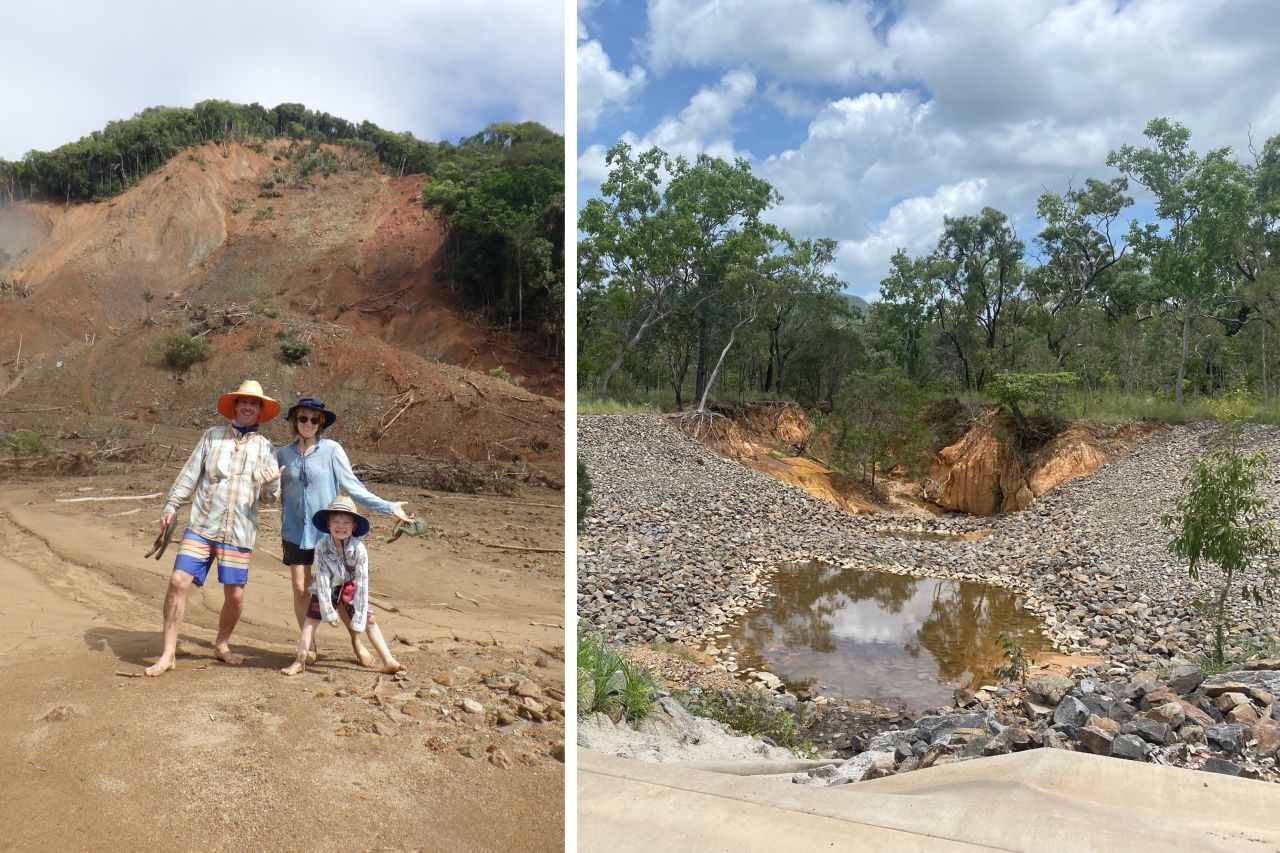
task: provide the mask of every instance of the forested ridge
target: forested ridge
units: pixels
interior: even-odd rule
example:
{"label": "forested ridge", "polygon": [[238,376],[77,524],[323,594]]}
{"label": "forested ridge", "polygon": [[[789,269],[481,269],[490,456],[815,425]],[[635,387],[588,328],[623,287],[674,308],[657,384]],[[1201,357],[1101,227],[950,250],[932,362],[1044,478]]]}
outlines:
{"label": "forested ridge", "polygon": [[[834,240],[798,239],[767,221],[779,197],[742,159],[729,163],[703,155],[691,161],[618,143],[607,154],[608,178],[582,211],[579,265],[580,374],[582,387],[596,395],[683,408],[703,407],[708,399],[785,398],[828,412],[841,408],[841,394],[863,397],[873,389],[906,382],[924,394],[996,399],[1008,395],[1010,377],[1052,375],[1056,397],[1076,400],[1078,410],[1126,400],[1127,410],[1182,411],[1210,400],[1227,401],[1256,415],[1274,409],[1280,341],[1280,280],[1275,272],[1280,241],[1280,135],[1240,155],[1228,148],[1196,152],[1188,128],[1162,117],[1147,123],[1142,139],[1113,150],[1093,177],[1039,194],[1035,224],[1021,233],[1007,214],[992,208],[944,218],[936,248],[923,256],[897,250],[875,301],[863,308],[833,272]],[[1154,204],[1154,215],[1145,222],[1134,213],[1134,195],[1141,190]]]}
{"label": "forested ridge", "polygon": [[273,108],[208,99],[191,107],[154,107],[48,152],[30,151],[17,161],[0,160],[0,205],[30,200],[68,204],[104,200],[130,188],[184,149],[208,143],[260,145],[269,140],[288,140],[290,145],[273,155],[282,163],[268,192],[304,186],[313,176],[326,177],[339,170],[379,169],[394,175],[425,175],[423,203],[447,214],[452,275],[468,302],[498,321],[537,332],[558,348],[563,314],[563,184],[564,162],[563,138],[536,123],[498,123],[456,143],[417,140],[411,133],[387,131],[365,120],[359,124],[297,104],[281,104]]}

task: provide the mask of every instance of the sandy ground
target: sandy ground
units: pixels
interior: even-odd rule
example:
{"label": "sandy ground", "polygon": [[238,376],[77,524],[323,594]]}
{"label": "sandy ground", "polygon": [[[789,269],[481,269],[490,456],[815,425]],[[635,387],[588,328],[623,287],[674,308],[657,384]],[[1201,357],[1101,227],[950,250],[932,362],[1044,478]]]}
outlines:
{"label": "sandy ground", "polygon": [[[264,512],[242,618],[231,644],[247,661],[236,668],[214,661],[211,650],[222,593],[215,581],[189,595],[177,669],[156,680],[139,676],[159,652],[161,604],[176,545],[159,562],[142,558],[154,537],[162,499],[60,502],[67,499],[167,492],[174,466],[134,466],[126,474],[36,479],[0,484],[0,715],[0,797],[7,815],[3,849],[357,849],[558,850],[563,848],[564,555],[500,549],[481,543],[562,548],[563,492],[530,488],[513,497],[471,496],[375,487],[383,495],[409,498],[411,509],[427,515],[431,530],[423,537],[387,543],[388,517],[375,515],[369,545],[373,593],[395,610],[374,609],[395,654],[410,668],[406,678],[392,679],[357,666],[342,629],[321,626],[321,662],[296,679],[279,675],[296,642],[287,569],[279,563],[279,511]],[[538,696],[550,719],[522,719],[517,687]],[[464,697],[484,705],[483,715],[462,710]]]}

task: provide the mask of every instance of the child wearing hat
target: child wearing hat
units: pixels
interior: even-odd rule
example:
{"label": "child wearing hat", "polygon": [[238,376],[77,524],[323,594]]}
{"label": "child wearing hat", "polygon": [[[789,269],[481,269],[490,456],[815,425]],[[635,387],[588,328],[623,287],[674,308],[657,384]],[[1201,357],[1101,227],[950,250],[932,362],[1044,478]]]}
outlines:
{"label": "child wearing hat", "polygon": [[381,659],[383,673],[395,673],[405,668],[392,656],[368,603],[369,585],[367,550],[361,540],[371,528],[368,519],[359,513],[353,500],[345,495],[337,495],[327,508],[317,511],[312,518],[313,525],[326,534],[316,542],[314,576],[310,603],[302,629],[295,662],[281,672],[292,677],[304,671],[313,636],[320,621],[332,623],[341,619],[356,633],[367,632],[370,642]]}

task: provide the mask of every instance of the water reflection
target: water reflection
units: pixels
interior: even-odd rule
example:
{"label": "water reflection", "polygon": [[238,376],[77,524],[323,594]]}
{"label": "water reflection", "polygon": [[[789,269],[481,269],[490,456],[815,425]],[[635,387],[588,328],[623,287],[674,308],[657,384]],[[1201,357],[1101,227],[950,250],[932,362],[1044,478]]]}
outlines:
{"label": "water reflection", "polygon": [[775,578],[776,596],[730,631],[730,644],[739,651],[739,668],[769,669],[794,689],[815,689],[828,696],[900,700],[917,709],[951,703],[953,687],[975,688],[994,679],[994,670],[1005,662],[996,638],[1002,630],[1019,637],[1028,658],[1044,644],[1034,615],[1022,610],[1011,593],[990,585],[844,569],[816,562],[782,566]]}

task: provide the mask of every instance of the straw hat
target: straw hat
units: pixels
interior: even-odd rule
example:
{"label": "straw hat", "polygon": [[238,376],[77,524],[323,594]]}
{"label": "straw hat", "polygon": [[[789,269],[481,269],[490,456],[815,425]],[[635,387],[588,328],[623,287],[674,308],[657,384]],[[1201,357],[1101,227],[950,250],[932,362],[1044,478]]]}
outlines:
{"label": "straw hat", "polygon": [[313,525],[323,533],[329,533],[328,521],[331,512],[342,512],[352,515],[356,520],[354,536],[363,538],[370,530],[370,521],[358,511],[354,502],[351,498],[343,494],[338,494],[327,508],[318,511],[312,516]]}
{"label": "straw hat", "polygon": [[265,395],[259,382],[255,380],[244,380],[236,391],[222,395],[219,399],[217,407],[220,414],[229,419],[235,419],[235,405],[238,398],[243,397],[250,397],[258,399],[262,402],[262,409],[259,422],[263,423],[274,418],[280,413],[281,407],[279,402]]}

